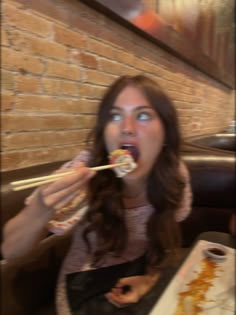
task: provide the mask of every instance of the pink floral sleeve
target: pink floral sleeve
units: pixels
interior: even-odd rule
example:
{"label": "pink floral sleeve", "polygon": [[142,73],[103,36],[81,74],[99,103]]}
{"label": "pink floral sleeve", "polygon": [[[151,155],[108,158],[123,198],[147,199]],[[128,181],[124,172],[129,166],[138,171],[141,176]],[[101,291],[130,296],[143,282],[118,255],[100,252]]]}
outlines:
{"label": "pink floral sleeve", "polygon": [[[76,224],[80,222],[86,212],[88,208],[87,205],[80,206],[76,206],[80,204],[80,200],[81,202],[85,195],[85,192],[80,192],[80,194],[71,202],[76,205],[73,207],[73,205],[68,209],[64,208],[57,210],[54,216],[48,223],[48,230],[55,234],[64,234],[68,231],[72,229]],[[88,151],[84,150],[79,153],[74,159],[62,165],[61,169],[74,168],[80,164],[78,163],[84,162],[86,165],[91,156]]]}
{"label": "pink floral sleeve", "polygon": [[[71,206],[69,210],[64,208],[56,210],[55,214],[49,222],[47,226],[49,231],[55,234],[65,234],[69,230],[75,226],[83,217],[87,210],[87,206],[86,205],[82,207],[72,207]],[[91,154],[86,150],[82,151],[72,160],[64,164],[59,168],[62,170],[70,168],[75,168],[79,163],[84,162],[85,164],[89,161]],[[84,193],[80,193],[73,201],[73,204],[79,204],[84,197]],[[32,194],[26,198],[25,203],[26,205],[30,204],[33,197],[39,188],[34,190]]]}
{"label": "pink floral sleeve", "polygon": [[181,221],[185,220],[191,211],[192,199],[192,192],[190,183],[190,179],[189,172],[186,166],[183,162],[181,162],[180,167],[180,171],[183,176],[185,180],[185,186],[183,194],[183,196],[180,207],[176,210],[175,217],[177,222],[181,222]]}

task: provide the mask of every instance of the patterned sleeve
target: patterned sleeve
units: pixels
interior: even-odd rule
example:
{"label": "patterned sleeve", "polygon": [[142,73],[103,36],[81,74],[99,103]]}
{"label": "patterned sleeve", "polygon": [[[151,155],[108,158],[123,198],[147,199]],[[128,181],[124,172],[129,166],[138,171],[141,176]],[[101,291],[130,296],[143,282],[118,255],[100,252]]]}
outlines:
{"label": "patterned sleeve", "polygon": [[180,167],[180,171],[182,175],[185,180],[185,188],[184,188],[182,200],[180,206],[176,211],[175,216],[176,221],[179,222],[185,220],[191,211],[192,199],[192,192],[191,188],[189,172],[186,166],[183,162],[181,162]]}
{"label": "patterned sleeve", "polygon": [[[63,208],[56,211],[52,218],[48,223],[48,230],[55,234],[64,234],[78,223],[82,218],[87,210],[87,206],[85,205],[81,208],[71,206],[69,210]],[[62,170],[70,168],[74,168],[79,165],[82,161],[83,163],[87,164],[91,156],[89,152],[84,150],[79,153],[74,159],[62,165],[59,169]],[[29,205],[32,199],[37,192],[39,188],[34,190],[32,194],[26,198],[25,203],[27,205]],[[74,204],[79,204],[84,197],[84,193],[80,193],[73,201]]]}
{"label": "patterned sleeve", "polygon": [[[90,153],[88,151],[84,150],[83,150],[72,160],[65,163],[58,169],[62,170],[65,169],[72,168],[76,167],[79,163],[84,162],[85,164],[89,161],[90,157]],[[38,190],[40,188],[36,188],[28,197],[27,196],[24,203],[26,204],[24,205],[29,205],[33,197]]]}

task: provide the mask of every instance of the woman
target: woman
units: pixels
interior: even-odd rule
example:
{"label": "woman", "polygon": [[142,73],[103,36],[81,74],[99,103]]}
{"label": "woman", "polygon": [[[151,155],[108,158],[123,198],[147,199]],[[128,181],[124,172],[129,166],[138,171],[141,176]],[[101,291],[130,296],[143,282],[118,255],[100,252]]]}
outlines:
{"label": "woman", "polygon": [[[83,210],[73,227],[73,239],[72,244],[62,266],[57,289],[57,314],[86,314],[86,305],[90,303],[91,297],[101,299],[114,308],[113,304],[120,307],[135,303],[149,293],[158,280],[160,267],[174,252],[180,245],[180,235],[177,222],[183,220],[190,212],[191,195],[187,170],[180,158],[180,133],[175,109],[171,101],[154,81],[141,75],[135,77],[124,76],[115,81],[107,91],[101,102],[97,118],[97,123],[92,135],[92,146],[89,152],[82,153],[63,168],[76,168],[75,172],[51,184],[43,186],[34,193],[21,213],[8,222],[4,230],[3,254],[7,260],[27,253],[46,235],[48,225],[53,232],[57,229],[63,209],[69,210],[66,215],[87,205],[86,211]],[[136,169],[121,178],[117,178],[113,170],[106,170],[95,173],[88,167],[109,164],[108,156],[111,152],[119,148],[127,149],[131,152],[137,163]],[[104,272],[104,285],[100,290],[97,282],[86,288],[86,281],[93,281],[97,276],[92,276],[98,271]],[[99,309],[99,314],[115,314],[113,309],[106,306],[103,310]],[[76,206],[74,201],[79,196],[80,200]],[[93,315],[91,311],[87,310],[87,314]]]}

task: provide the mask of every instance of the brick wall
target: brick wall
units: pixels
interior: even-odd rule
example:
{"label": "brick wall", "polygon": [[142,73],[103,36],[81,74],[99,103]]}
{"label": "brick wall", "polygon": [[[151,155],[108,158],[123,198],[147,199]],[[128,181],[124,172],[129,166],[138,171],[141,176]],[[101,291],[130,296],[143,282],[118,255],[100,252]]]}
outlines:
{"label": "brick wall", "polygon": [[231,90],[220,84],[151,43],[76,0],[45,0],[35,1],[25,0],[9,1],[3,0],[2,5],[2,112],[2,170],[8,170],[60,160],[69,159],[74,156],[83,145],[84,139],[94,123],[98,102],[104,90],[118,75],[145,73],[157,80],[167,91],[175,103],[179,113],[183,136],[187,136],[217,132],[227,127],[233,116],[233,101],[229,102]]}

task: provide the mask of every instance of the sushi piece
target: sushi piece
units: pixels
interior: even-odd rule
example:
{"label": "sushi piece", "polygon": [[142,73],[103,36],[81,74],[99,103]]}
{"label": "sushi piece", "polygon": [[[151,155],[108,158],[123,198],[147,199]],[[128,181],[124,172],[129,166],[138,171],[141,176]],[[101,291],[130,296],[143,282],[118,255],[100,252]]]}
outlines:
{"label": "sushi piece", "polygon": [[132,154],[127,150],[122,149],[119,149],[112,151],[109,156],[110,165],[111,164],[124,163],[128,163],[126,164],[114,167],[114,170],[117,176],[118,177],[122,177],[126,175],[128,173],[133,171],[137,166],[137,165],[134,160]]}

